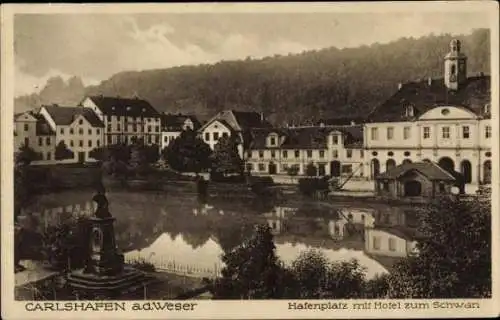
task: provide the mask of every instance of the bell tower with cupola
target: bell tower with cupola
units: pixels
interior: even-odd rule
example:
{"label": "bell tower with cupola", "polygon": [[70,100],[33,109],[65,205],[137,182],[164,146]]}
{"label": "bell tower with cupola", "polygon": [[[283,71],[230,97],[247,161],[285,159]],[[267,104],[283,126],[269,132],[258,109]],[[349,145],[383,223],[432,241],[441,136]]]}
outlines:
{"label": "bell tower with cupola", "polygon": [[444,67],[444,82],[447,88],[451,90],[458,90],[461,84],[465,82],[467,78],[467,73],[466,66],[467,58],[461,51],[461,44],[460,40],[454,39],[450,43],[450,52],[445,56]]}

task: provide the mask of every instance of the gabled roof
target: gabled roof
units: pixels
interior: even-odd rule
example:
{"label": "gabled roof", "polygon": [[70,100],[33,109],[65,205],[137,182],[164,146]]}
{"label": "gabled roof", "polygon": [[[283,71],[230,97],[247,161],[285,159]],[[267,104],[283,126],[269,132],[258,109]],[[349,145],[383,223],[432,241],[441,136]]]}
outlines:
{"label": "gabled roof", "polygon": [[272,133],[277,133],[280,137],[284,137],[283,142],[278,146],[283,149],[326,149],[327,145],[328,135],[333,131],[338,131],[344,134],[344,145],[348,147],[360,147],[363,143],[363,125],[356,125],[354,126],[327,126],[298,127],[280,128],[266,128],[254,129],[251,131],[252,135],[251,149],[266,149],[266,137]]}
{"label": "gabled roof", "polygon": [[[484,105],[491,103],[490,82],[490,76],[482,76],[470,77],[462,84],[458,86],[458,90],[450,90],[445,86],[443,78],[428,80],[409,82],[401,86],[399,90],[387,100],[373,110],[367,117],[367,121],[372,122],[391,122],[412,120],[426,112],[434,107],[441,105],[451,105],[464,106],[476,114],[486,118],[490,117],[490,114],[484,114]],[[414,117],[410,118],[405,116],[406,107],[411,105],[414,109]]]}
{"label": "gabled roof", "polygon": [[455,181],[457,180],[452,174],[441,168],[438,164],[431,162],[416,162],[412,163],[405,163],[397,166],[389,170],[378,175],[375,179],[388,179],[390,180],[397,179],[411,171],[416,171],[420,173],[426,177],[430,180]]}
{"label": "gabled roof", "polygon": [[104,127],[103,123],[98,117],[93,110],[89,108],[79,107],[66,107],[53,105],[51,106],[43,106],[54,121],[56,125],[68,125],[72,124],[77,117],[81,115],[94,127]]}
{"label": "gabled roof", "polygon": [[269,122],[262,118],[261,114],[254,112],[247,112],[231,110],[225,110],[220,112],[204,124],[199,130],[202,130],[208,126],[216,120],[225,121],[231,129],[237,132],[245,131],[249,130],[253,128],[268,128],[272,127]]}
{"label": "gabled roof", "polygon": [[196,117],[192,115],[174,114],[162,114],[161,117],[161,124],[163,129],[181,131],[184,124],[187,119],[190,119],[193,123],[193,130],[197,130],[200,126],[200,123]]}
{"label": "gabled roof", "polygon": [[36,114],[35,116],[37,120],[36,127],[36,134],[39,136],[44,136],[55,135],[55,133],[52,129],[47,121],[44,116],[40,114]]}
{"label": "gabled roof", "polygon": [[139,117],[159,117],[160,115],[158,111],[148,102],[145,100],[137,98],[125,98],[117,97],[95,96],[89,96],[88,98],[106,115],[124,116]]}
{"label": "gabled roof", "polygon": [[383,231],[409,241],[415,241],[418,239],[422,238],[423,236],[416,228],[412,228],[400,225],[396,225],[392,226],[378,226],[373,229],[376,230]]}

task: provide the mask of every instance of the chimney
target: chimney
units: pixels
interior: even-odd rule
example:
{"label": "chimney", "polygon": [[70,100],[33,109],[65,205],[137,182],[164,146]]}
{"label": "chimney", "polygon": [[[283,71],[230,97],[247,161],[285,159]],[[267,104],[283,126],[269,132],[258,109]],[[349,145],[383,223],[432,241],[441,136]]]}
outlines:
{"label": "chimney", "polygon": [[428,86],[431,86],[432,84],[432,79],[430,76],[428,79]]}
{"label": "chimney", "polygon": [[264,114],[262,111],[260,114],[260,118],[261,122],[264,122]]}
{"label": "chimney", "polygon": [[401,81],[398,85],[398,89],[399,91],[402,87],[402,85]]}

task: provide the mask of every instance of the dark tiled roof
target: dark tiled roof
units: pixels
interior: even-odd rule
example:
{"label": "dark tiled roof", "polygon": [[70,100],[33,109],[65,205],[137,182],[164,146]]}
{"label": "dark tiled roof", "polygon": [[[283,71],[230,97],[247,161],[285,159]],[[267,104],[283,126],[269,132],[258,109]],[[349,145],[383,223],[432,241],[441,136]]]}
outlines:
{"label": "dark tiled roof", "polygon": [[260,113],[254,112],[247,112],[231,110],[226,110],[221,112],[220,112],[204,124],[201,129],[205,128],[207,126],[211,123],[216,120],[220,121],[224,121],[232,130],[237,132],[246,131],[250,130],[254,128],[268,128],[272,127],[270,123],[261,117]]}
{"label": "dark tiled roof", "polygon": [[412,120],[405,116],[405,110],[408,105],[414,106],[414,117],[417,117],[436,106],[441,105],[453,105],[465,107],[478,115],[489,117],[489,114],[483,114],[484,105],[491,102],[490,85],[490,76],[477,76],[475,77],[470,77],[455,91],[447,89],[442,78],[438,79],[432,79],[431,83],[427,80],[406,83],[391,97],[373,110],[367,118],[367,121],[374,122],[386,122]]}
{"label": "dark tiled roof", "polygon": [[414,241],[418,239],[422,238],[422,234],[415,228],[406,227],[404,226],[398,225],[396,226],[382,226],[374,228],[376,230],[380,230],[410,241]]}
{"label": "dark tiled roof", "polygon": [[38,136],[42,136],[55,135],[55,133],[52,129],[49,124],[46,120],[45,117],[40,114],[36,114],[33,116],[35,116],[37,120],[36,127],[36,133]]}
{"label": "dark tiled roof", "polygon": [[91,96],[87,98],[89,98],[100,108],[105,115],[125,116],[138,117],[159,117],[160,115],[156,109],[148,102],[142,99],[135,98],[131,99],[129,98],[111,97],[101,96]]}
{"label": "dark tiled roof", "polygon": [[413,163],[407,163],[399,165],[389,170],[378,175],[376,179],[388,179],[392,180],[400,177],[410,171],[414,170],[419,172],[431,180],[438,180],[455,181],[456,177],[452,174],[446,171],[440,167],[436,163],[430,162],[415,162]]}
{"label": "dark tiled roof", "polygon": [[69,125],[75,120],[78,115],[83,115],[90,124],[95,127],[104,127],[103,123],[98,117],[93,110],[89,108],[79,107],[71,107],[57,106],[51,105],[53,106],[44,106],[56,124],[57,125]]}
{"label": "dark tiled roof", "polygon": [[308,127],[271,128],[257,129],[252,129],[252,142],[250,147],[253,149],[266,149],[266,137],[273,132],[278,134],[279,137],[284,137],[283,142],[279,147],[283,149],[327,149],[327,138],[331,131],[339,131],[343,133],[345,138],[344,143],[346,146],[355,147],[361,147],[363,144],[363,127],[360,125],[356,126],[332,126],[324,127],[320,126]]}
{"label": "dark tiled roof", "polygon": [[196,130],[200,127],[200,123],[196,117],[191,115],[173,114],[162,114],[161,116],[161,120],[162,128],[166,130],[178,130],[178,131],[182,130],[182,127],[187,119],[190,119],[193,123],[193,129]]}
{"label": "dark tiled roof", "polygon": [[357,124],[365,122],[365,118],[360,116],[356,116],[358,117],[340,117],[325,119],[319,120],[316,125],[320,125],[322,124],[328,126],[337,126],[346,125]]}

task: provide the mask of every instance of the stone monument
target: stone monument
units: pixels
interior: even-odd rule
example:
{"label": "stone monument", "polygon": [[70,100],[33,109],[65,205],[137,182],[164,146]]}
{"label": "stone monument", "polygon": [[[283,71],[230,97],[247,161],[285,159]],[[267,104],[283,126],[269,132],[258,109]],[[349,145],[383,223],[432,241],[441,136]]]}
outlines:
{"label": "stone monument", "polygon": [[124,256],[119,250],[116,245],[114,230],[113,225],[115,220],[109,211],[108,202],[103,190],[99,190],[92,200],[98,205],[94,215],[89,220],[90,227],[87,232],[89,232],[88,243],[90,256],[86,260],[86,266],[82,269],[73,271],[68,276],[68,284],[71,289],[78,292],[80,297],[91,298],[107,297],[105,298],[119,297],[127,293],[143,288],[147,280],[144,273],[124,264]]}

